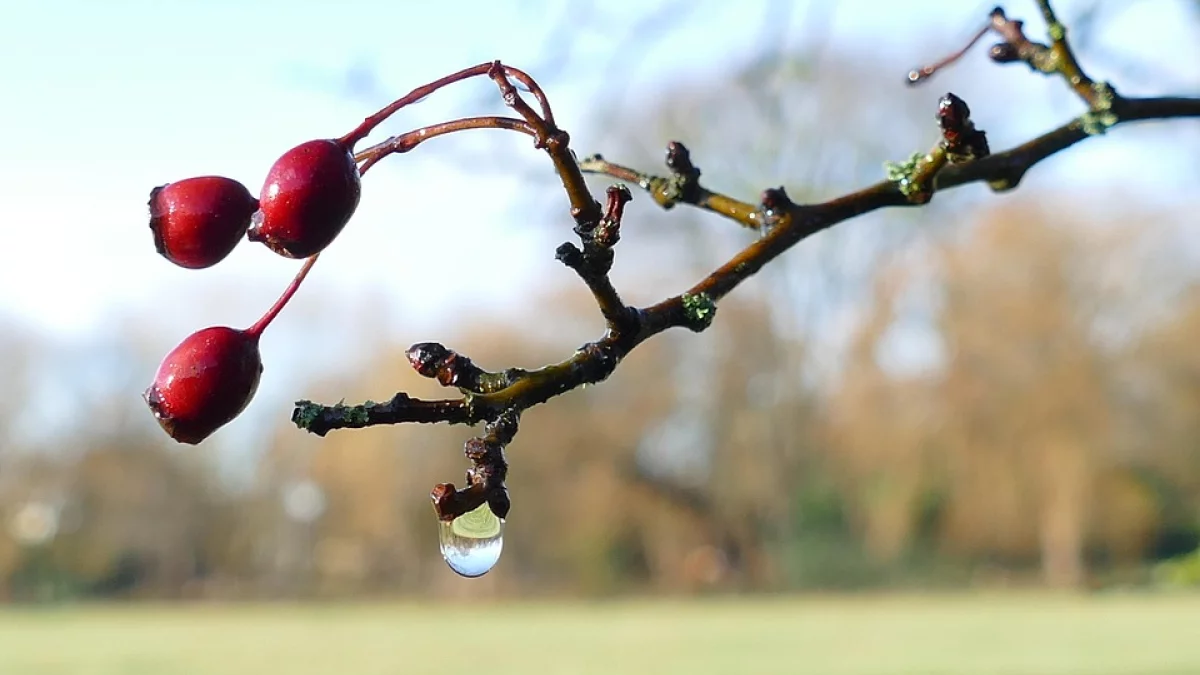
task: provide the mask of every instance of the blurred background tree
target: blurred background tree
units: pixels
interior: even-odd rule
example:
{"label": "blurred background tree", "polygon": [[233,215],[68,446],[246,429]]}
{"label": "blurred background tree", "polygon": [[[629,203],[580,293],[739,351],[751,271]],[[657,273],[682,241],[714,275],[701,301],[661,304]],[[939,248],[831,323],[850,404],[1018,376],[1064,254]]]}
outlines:
{"label": "blurred background tree", "polygon": [[[701,335],[667,333],[638,349],[609,381],[529,411],[511,453],[513,506],[502,563],[468,592],[595,595],[1029,584],[1063,587],[1153,583],[1152,566],[1195,549],[1200,538],[1200,298],[1194,266],[1196,193],[1177,191],[1165,201],[1139,188],[1128,167],[1115,165],[1107,182],[1060,190],[1052,173],[999,198],[982,188],[949,193],[922,210],[873,214],[807,240],[731,296],[711,329]],[[270,415],[218,440],[215,456],[166,444],[135,395],[171,335],[143,321],[121,318],[117,330],[76,342],[44,336],[15,319],[0,321],[0,514],[0,598],[29,600],[75,597],[328,597],[465,593],[439,558],[427,488],[464,468],[458,451],[465,429],[410,426],[306,437],[281,414],[291,398],[378,400],[399,390],[436,396],[437,387],[413,374],[403,351],[415,336],[395,332],[387,299],[330,292],[286,318],[299,346],[276,367],[291,388],[257,404]],[[760,11],[762,50],[722,71],[660,82],[650,95],[604,73],[635,73],[685,22],[701,20],[714,4],[665,3],[613,37],[600,5],[571,5],[596,25],[576,40],[610,39],[609,61],[580,57],[554,21],[548,21],[545,68],[527,67],[552,92],[568,80],[603,82],[579,105],[580,122],[563,121],[581,150],[598,150],[631,166],[654,167],[668,139],[687,141],[709,184],[743,197],[782,182],[796,202],[825,199],[879,178],[881,162],[906,156],[928,137],[937,89],[915,93],[903,85],[904,65],[821,39],[838,11],[810,2],[802,38],[779,36],[792,3],[776,3]],[[552,267],[520,298],[525,307],[464,309],[438,338],[486,367],[544,365],[600,329],[593,302],[567,271]],[[690,209],[663,212],[635,194],[612,277],[633,304],[656,299],[711,269],[754,235]],[[549,240],[567,232],[564,207],[542,160],[504,140],[472,139],[429,149],[427,161],[516,174],[525,187],[512,203],[512,227]],[[1046,97],[1041,80],[980,65],[938,76],[969,100],[997,149],[1026,136],[1020,107]],[[1200,142],[1192,131],[1128,130],[1194,187]],[[373,102],[412,84],[410,76],[361,67],[345,73],[350,102]],[[1075,6],[1081,40],[1117,18],[1121,2]],[[1136,74],[1137,64],[1085,41],[1083,55]],[[229,289],[194,293],[188,306],[221,309]],[[1200,75],[1184,66],[1161,77],[1200,91]],[[379,197],[400,215],[411,194]],[[315,343],[344,358],[317,360]],[[233,472],[217,456],[242,458]],[[512,165],[487,160],[516,153]]]}

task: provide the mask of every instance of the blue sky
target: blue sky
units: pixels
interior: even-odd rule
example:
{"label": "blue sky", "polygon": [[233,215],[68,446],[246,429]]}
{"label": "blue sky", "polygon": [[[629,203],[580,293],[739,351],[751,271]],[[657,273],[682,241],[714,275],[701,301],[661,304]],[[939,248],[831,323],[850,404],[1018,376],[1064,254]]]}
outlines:
{"label": "blue sky", "polygon": [[[380,78],[379,87],[393,94],[468,64],[499,57],[518,66],[537,63],[547,33],[565,5],[532,3],[242,2],[13,2],[0,9],[3,152],[0,156],[0,222],[7,244],[0,249],[0,310],[24,322],[59,334],[85,334],[122,313],[149,312],[167,324],[194,325],[197,314],[235,324],[252,322],[258,305],[277,294],[297,266],[246,245],[220,266],[200,273],[174,268],[154,254],[145,221],[145,200],[150,187],[192,174],[219,173],[242,179],[255,193],[268,165],[285,149],[308,138],[341,135],[371,110],[368,102],[345,94],[344,73],[369,63]],[[432,269],[427,249],[446,236],[461,242],[467,257],[505,246],[531,270],[546,256],[535,232],[513,226],[505,205],[514,180],[494,172],[471,184],[474,197],[495,205],[496,220],[486,223],[446,222],[444,208],[454,186],[473,179],[469,168],[414,156],[386,167],[368,186],[358,217],[313,273],[307,292],[330,294],[388,287],[396,302],[422,317],[459,302],[503,300],[530,280],[519,273],[485,283]],[[893,3],[857,1],[841,3],[828,30],[833,41],[907,54],[944,52],[986,12],[986,4],[924,1]],[[699,77],[753,54],[762,28],[761,11],[714,1],[693,12],[639,70],[634,89],[671,75]],[[576,41],[577,59],[608,58],[614,36],[656,5],[617,2],[590,11]],[[551,90],[561,122],[586,142],[586,101],[568,79]],[[387,127],[387,133],[453,114],[467,114],[465,99],[449,94],[415,108]],[[175,301],[216,287],[250,303],[199,310]],[[1147,0],[1125,18],[1135,28],[1137,17],[1182,16],[1179,2]],[[780,17],[802,34],[806,7],[795,5]],[[1033,2],[1013,2],[1009,12],[1037,20]],[[398,283],[400,277],[444,281],[441,288]],[[1196,55],[1196,46],[1176,43],[1173,57]],[[483,83],[462,87],[474,95],[487,92]],[[1079,2],[1061,2],[1065,16]],[[1195,32],[1175,31],[1182,42]]]}

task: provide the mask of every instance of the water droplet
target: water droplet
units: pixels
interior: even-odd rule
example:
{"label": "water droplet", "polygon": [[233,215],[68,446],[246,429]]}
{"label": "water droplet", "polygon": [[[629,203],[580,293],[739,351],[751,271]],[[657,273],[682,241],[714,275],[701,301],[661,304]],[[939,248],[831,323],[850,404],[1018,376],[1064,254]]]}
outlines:
{"label": "water droplet", "polygon": [[440,548],[444,559],[453,571],[465,577],[471,578],[481,576],[490,570],[498,561],[502,552],[504,520],[494,514],[488,504],[484,503],[480,507],[449,522],[443,521],[439,522]]}

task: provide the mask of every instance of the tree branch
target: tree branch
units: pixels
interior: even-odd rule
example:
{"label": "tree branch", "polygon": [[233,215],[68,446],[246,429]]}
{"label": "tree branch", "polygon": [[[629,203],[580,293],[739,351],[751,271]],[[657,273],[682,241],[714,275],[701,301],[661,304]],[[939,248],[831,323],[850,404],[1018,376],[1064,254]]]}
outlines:
{"label": "tree branch", "polygon": [[467,400],[439,400],[433,401],[414,399],[403,393],[398,393],[389,401],[381,404],[371,401],[351,406],[340,403],[330,406],[318,404],[305,400],[297,401],[291,419],[296,426],[322,437],[332,429],[361,428],[383,424],[413,423],[429,423],[472,424],[478,422],[479,418],[472,415]]}
{"label": "tree branch", "polygon": [[[506,104],[521,118],[471,118],[427,128],[443,134],[468,128],[501,128],[530,134],[551,159],[567,193],[581,246],[565,243],[557,249],[557,258],[577,273],[591,291],[608,327],[601,339],[583,345],[569,359],[535,370],[510,369],[495,373],[481,370],[469,359],[437,343],[419,343],[407,353],[416,372],[459,390],[460,399],[428,401],[397,394],[389,402],[326,406],[299,400],[291,419],[298,427],[322,436],[332,430],[409,422],[489,423],[483,435],[467,442],[466,452],[475,464],[468,488],[457,491],[447,483],[436,488],[433,496],[439,517],[447,520],[494,498],[493,509],[508,509],[502,449],[512,438],[521,412],[570,390],[606,379],[633,349],[656,334],[679,326],[699,333],[714,321],[718,301],[776,257],[811,235],[877,209],[927,204],[937,192],[982,181],[998,192],[1015,188],[1033,165],[1082,141],[1125,123],[1200,116],[1200,97],[1122,98],[1108,84],[1095,84],[1080,68],[1047,1],[1040,4],[1050,26],[1051,47],[1026,39],[1020,21],[1010,20],[996,8],[968,47],[991,31],[1005,39],[989,52],[996,62],[1022,61],[1041,73],[1061,75],[1088,105],[1088,111],[1070,122],[1009,150],[991,155],[984,132],[974,127],[966,103],[951,93],[941,99],[936,117],[941,135],[930,151],[888,166],[888,179],[821,204],[794,204],[781,187],[764,190],[755,205],[700,186],[700,172],[682,143],[670,142],[666,155],[667,175],[655,176],[593,156],[578,162],[569,148],[569,135],[555,125],[545,94],[527,74],[498,62],[462,71],[458,78],[486,73],[498,86]],[[605,207],[592,197],[582,174],[601,174],[640,186],[665,210],[682,203],[716,213],[763,235],[684,292],[642,309],[625,306],[608,276],[629,192],[623,185],[609,187]],[[390,154],[409,151],[432,134],[418,129],[360,153],[360,161],[373,163]],[[962,56],[966,48],[935,64],[909,73],[909,82],[921,82]],[[523,101],[510,77],[524,85],[538,100],[540,113]]]}

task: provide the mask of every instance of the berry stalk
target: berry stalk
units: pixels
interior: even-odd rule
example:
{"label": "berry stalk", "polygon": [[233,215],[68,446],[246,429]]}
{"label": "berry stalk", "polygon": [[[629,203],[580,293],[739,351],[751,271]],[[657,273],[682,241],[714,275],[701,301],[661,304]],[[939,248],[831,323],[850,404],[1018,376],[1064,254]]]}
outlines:
{"label": "berry stalk", "polygon": [[420,101],[438,90],[456,82],[482,75],[487,75],[493,66],[493,62],[486,62],[456,72],[427,84],[414,89],[404,96],[394,101],[367,118],[351,132],[338,139],[338,143],[349,149],[372,132],[376,127],[400,109],[407,106]]}
{"label": "berry stalk", "polygon": [[402,108],[420,101],[442,88],[457,82],[484,75],[493,76],[497,69],[515,80],[531,93],[538,102],[543,120],[550,126],[554,126],[554,117],[548,99],[543,90],[533,78],[522,70],[504,65],[498,61],[491,61],[466,68],[414,89],[404,96],[394,101],[367,118],[353,130],[336,141],[349,150],[391,116]]}
{"label": "berry stalk", "polygon": [[537,132],[530,124],[520,119],[496,116],[483,116],[466,118],[430,125],[393,137],[359,152],[354,155],[355,161],[360,162],[359,169],[360,176],[370,168],[388,155],[410,151],[423,142],[442,135],[472,129],[499,129],[516,131],[537,138]]}
{"label": "berry stalk", "polygon": [[320,254],[316,254],[306,259],[302,267],[284,291],[272,306],[263,314],[261,318],[245,331],[248,335],[256,339],[260,337],[262,333],[278,315],[293,297],[317,260]]}

